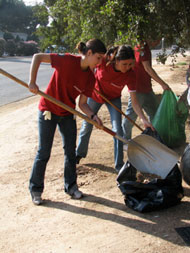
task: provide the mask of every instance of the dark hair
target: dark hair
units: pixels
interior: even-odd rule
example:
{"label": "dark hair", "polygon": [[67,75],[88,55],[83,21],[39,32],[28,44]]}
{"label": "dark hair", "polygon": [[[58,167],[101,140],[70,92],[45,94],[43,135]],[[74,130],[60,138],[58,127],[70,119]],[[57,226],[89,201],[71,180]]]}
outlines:
{"label": "dark hair", "polygon": [[101,40],[97,39],[90,39],[86,44],[83,42],[79,42],[76,47],[77,50],[78,48],[79,53],[83,54],[84,55],[89,51],[87,50],[92,50],[93,55],[95,53],[101,53],[105,54],[107,49],[106,48],[104,44]]}
{"label": "dark hair", "polygon": [[120,60],[135,59],[134,52],[134,51],[131,46],[127,45],[124,45],[120,46],[114,46],[109,49],[106,54],[107,58],[110,61]]}

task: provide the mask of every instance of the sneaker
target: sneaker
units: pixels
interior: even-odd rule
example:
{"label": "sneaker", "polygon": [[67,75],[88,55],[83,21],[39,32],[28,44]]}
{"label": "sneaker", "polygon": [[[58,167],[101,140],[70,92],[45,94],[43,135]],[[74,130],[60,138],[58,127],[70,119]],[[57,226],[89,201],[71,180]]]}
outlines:
{"label": "sneaker", "polygon": [[74,191],[71,196],[73,199],[81,199],[83,197],[83,193],[77,189],[77,190]]}
{"label": "sneaker", "polygon": [[76,158],[76,164],[79,164],[81,159],[83,158],[81,156],[77,155]]}
{"label": "sneaker", "polygon": [[42,193],[40,192],[31,192],[32,200],[32,201],[35,205],[39,205],[43,203],[41,202],[43,202],[41,197]]}

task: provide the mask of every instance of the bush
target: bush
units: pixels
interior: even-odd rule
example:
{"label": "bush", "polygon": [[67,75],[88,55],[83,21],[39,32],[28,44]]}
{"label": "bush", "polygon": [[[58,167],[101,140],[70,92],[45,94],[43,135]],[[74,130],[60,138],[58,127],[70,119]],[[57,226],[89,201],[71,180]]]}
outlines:
{"label": "bush", "polygon": [[15,42],[13,41],[15,40],[8,40],[5,45],[5,50],[10,56],[14,56],[16,53],[16,49],[17,47]]}
{"label": "bush", "polygon": [[3,37],[6,41],[13,40],[14,40],[14,35],[13,37],[12,33],[8,32],[5,32],[3,36]]}
{"label": "bush", "polygon": [[38,52],[39,51],[37,45],[33,43],[21,42],[19,44],[18,42],[17,52],[16,50],[17,55],[24,56],[29,56],[34,54]]}
{"label": "bush", "polygon": [[5,40],[4,39],[0,39],[0,56],[1,58],[4,53],[5,51]]}

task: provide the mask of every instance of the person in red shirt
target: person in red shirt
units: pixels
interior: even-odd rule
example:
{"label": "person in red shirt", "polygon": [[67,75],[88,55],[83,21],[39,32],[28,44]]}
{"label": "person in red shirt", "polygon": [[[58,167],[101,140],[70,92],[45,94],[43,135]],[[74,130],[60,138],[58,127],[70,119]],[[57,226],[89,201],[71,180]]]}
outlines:
{"label": "person in red shirt", "polygon": [[[53,97],[71,107],[75,108],[76,104],[75,100],[79,95],[79,107],[86,115],[96,121],[101,125],[102,123],[100,119],[91,109],[87,103],[87,97],[91,96],[95,83],[94,68],[101,63],[103,57],[106,52],[106,47],[99,39],[91,39],[86,44],[82,42],[77,45],[83,54],[82,56],[76,56],[68,53],[61,55],[53,53],[51,54],[40,53],[33,56],[30,72],[29,88],[32,93],[37,93],[39,89],[36,83],[38,68],[42,62],[51,63],[51,66],[55,69],[45,93]],[[76,122],[75,118],[72,114],[42,97],[39,103],[39,146],[32,170],[29,183],[29,188],[32,198],[33,203],[37,205],[42,204],[42,198],[41,196],[44,189],[44,179],[47,162],[49,160],[55,132],[57,126],[62,137],[64,152],[64,184],[65,192],[74,198],[78,199],[83,196],[82,192],[78,190],[76,168],[76,157],[75,153],[76,143]]]}
{"label": "person in red shirt", "polygon": [[[96,79],[95,88],[90,98],[88,98],[88,104],[96,115],[103,104],[105,103],[109,111],[111,119],[112,126],[112,130],[119,135],[123,135],[121,123],[121,113],[116,110],[99,95],[96,91],[97,90],[113,103],[116,106],[121,110],[121,93],[126,84],[129,90],[134,109],[139,116],[143,121],[145,127],[152,126],[143,113],[141,107],[140,107],[136,98],[135,74],[133,70],[134,62],[134,53],[133,49],[129,46],[124,45],[111,48],[107,53],[101,64],[97,67],[95,75]],[[86,157],[87,154],[89,141],[93,126],[84,120],[80,131],[78,145],[76,151],[77,159],[77,163],[79,163],[80,159]],[[120,141],[114,138],[114,150],[115,168],[117,172],[120,170],[123,165],[123,143]]]}
{"label": "person in red shirt", "polygon": [[[163,90],[170,89],[169,85],[162,80],[155,71],[152,67],[152,58],[150,49],[149,44],[153,47],[155,47],[157,43],[158,45],[158,41],[150,43],[151,42],[142,41],[139,45],[134,48],[135,56],[135,60],[136,60],[134,69],[136,74],[136,95],[140,105],[145,111],[149,117],[151,122],[155,114],[159,104],[156,96],[152,88],[151,77],[160,84]],[[131,139],[132,130],[133,124],[126,118],[124,118],[122,123],[123,131],[123,137],[127,139]],[[137,115],[134,110],[132,104],[131,97],[128,101],[128,106],[125,114],[134,121],[137,119]],[[124,148],[125,150],[125,145]]]}

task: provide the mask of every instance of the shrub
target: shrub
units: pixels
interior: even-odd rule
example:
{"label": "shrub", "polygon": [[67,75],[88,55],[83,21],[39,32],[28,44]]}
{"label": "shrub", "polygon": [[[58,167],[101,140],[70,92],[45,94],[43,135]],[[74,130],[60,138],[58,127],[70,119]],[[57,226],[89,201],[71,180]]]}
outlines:
{"label": "shrub", "polygon": [[2,56],[5,51],[5,40],[0,38],[0,57],[2,57]]}
{"label": "shrub", "polygon": [[19,44],[18,42],[17,53],[16,51],[17,55],[24,56],[29,56],[34,54],[38,52],[39,51],[37,45],[34,43],[20,42]]}
{"label": "shrub", "polygon": [[10,40],[14,40],[14,35],[13,37],[12,33],[8,32],[5,32],[3,36],[3,37],[6,41]]}
{"label": "shrub", "polygon": [[14,56],[16,53],[16,49],[17,47],[15,42],[13,41],[15,40],[8,40],[5,45],[5,50],[10,56]]}

